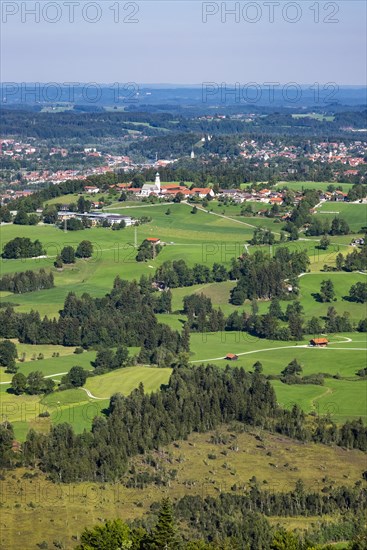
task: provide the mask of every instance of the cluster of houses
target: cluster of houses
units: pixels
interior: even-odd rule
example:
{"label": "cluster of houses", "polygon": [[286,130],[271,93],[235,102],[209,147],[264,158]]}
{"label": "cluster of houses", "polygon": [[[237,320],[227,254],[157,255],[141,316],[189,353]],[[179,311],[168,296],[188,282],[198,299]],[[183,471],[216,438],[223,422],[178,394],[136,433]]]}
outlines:
{"label": "cluster of houses", "polygon": [[[307,152],[303,146],[285,145],[281,143],[275,144],[270,140],[265,143],[260,143],[253,139],[243,141],[240,145],[241,149],[240,156],[247,159],[259,160],[267,166],[269,160],[276,159],[286,159],[292,162],[300,158],[305,158],[313,162],[318,162],[328,164],[338,163],[345,166],[349,166],[352,168],[343,172],[348,175],[357,175],[360,173],[358,168],[366,163],[364,159],[366,153],[367,143],[360,141],[353,141],[349,144],[334,142],[323,142],[312,144],[310,143]],[[288,173],[294,173],[298,170],[289,169]]]}
{"label": "cluster of houses", "polygon": [[259,191],[248,192],[237,189],[223,189],[217,194],[220,196],[230,198],[237,203],[242,203],[246,201],[254,201],[266,203],[271,204],[275,204],[282,205],[284,198],[284,193],[274,190],[270,190],[265,188]]}
{"label": "cluster of houses", "polygon": [[342,202],[348,201],[348,194],[342,191],[338,190],[331,192],[324,191],[326,192],[321,193],[320,198],[320,200]]}
{"label": "cluster of houses", "polygon": [[365,163],[364,158],[366,150],[366,143],[361,141],[355,141],[348,144],[343,143],[345,142],[323,142],[313,145],[313,151],[308,154],[310,160],[324,162],[329,164],[336,163],[340,163],[344,165],[348,165],[354,168]]}
{"label": "cluster of houses", "polygon": [[118,184],[114,187],[120,190],[132,193],[138,197],[143,198],[153,195],[169,199],[174,197],[179,193],[183,194],[184,198],[188,198],[196,196],[200,198],[204,198],[208,196],[214,197],[215,195],[214,191],[210,187],[202,188],[194,188],[190,189],[185,186],[170,184],[161,184],[159,172],[156,173],[156,174],[154,183],[146,183],[140,188],[135,188],[130,185],[132,184]]}
{"label": "cluster of houses", "polygon": [[[234,202],[241,203],[248,200],[281,205],[283,202],[283,193],[275,190],[264,189],[259,191],[248,192],[238,189],[223,189],[216,193],[209,187],[194,187],[190,189],[185,186],[170,184],[161,184],[159,172],[156,172],[155,183],[146,183],[140,188],[133,188],[130,184],[124,183],[118,184],[114,187],[122,191],[132,193],[138,197],[142,198],[154,195],[164,198],[170,199],[180,193],[186,198],[194,198],[192,197],[206,198],[207,196],[214,197],[214,196],[231,198]],[[88,194],[99,193],[99,188],[87,186],[85,189]]]}
{"label": "cluster of houses", "polygon": [[0,155],[14,158],[16,160],[20,160],[25,155],[32,155],[36,152],[36,148],[30,143],[24,143],[20,141],[16,141],[15,139],[0,139]]}
{"label": "cluster of houses", "polygon": [[[159,172],[157,172],[154,183],[147,182],[140,188],[132,187],[132,183],[119,183],[113,187],[119,191],[124,191],[132,194],[138,198],[146,198],[152,195],[169,200],[174,198],[179,192],[186,199],[197,197],[201,199],[215,196],[220,199],[229,199],[238,204],[248,201],[252,201],[281,206],[284,201],[284,191],[266,188],[261,190],[221,189],[216,193],[209,187],[194,187],[190,189],[183,185],[178,185],[170,183],[161,184]],[[348,201],[348,194],[339,190],[335,190],[331,192],[325,191],[320,194],[320,201],[328,201],[343,202]],[[1,202],[4,203],[12,199],[31,195],[33,190],[15,191],[10,190],[1,196]],[[86,185],[84,188],[85,193],[94,196],[102,191],[97,185]],[[302,198],[302,191],[295,191],[293,201],[296,205]],[[94,209],[101,208],[102,204],[98,201],[92,201],[92,205]]]}
{"label": "cluster of houses", "polygon": [[0,199],[1,205],[5,204],[11,200],[15,200],[15,199],[27,197],[33,194],[34,191],[30,190],[26,190],[18,191],[8,190],[0,195]]}
{"label": "cluster of houses", "polygon": [[[100,151],[95,147],[86,147],[72,152],[65,147],[50,147],[31,138],[24,142],[19,139],[6,138],[0,140],[0,156],[9,157],[15,160],[24,161],[22,172],[22,179],[32,184],[59,183],[68,179],[85,179],[92,175],[104,174],[114,170],[129,172],[135,170],[142,170],[154,167],[160,169],[181,160],[177,158],[155,160],[155,162],[135,162],[130,156],[112,154]],[[333,175],[360,176],[363,180],[365,170],[367,146],[367,142],[359,140],[352,141],[346,144],[342,142],[329,142],[309,143],[307,149],[300,145],[287,145],[280,142],[275,143],[270,140],[265,143],[252,139],[240,142],[240,158],[253,161],[255,166],[261,166],[268,167],[270,162],[285,160],[289,161],[289,167],[279,174],[286,176],[298,172],[293,162],[304,158],[312,162],[325,163],[330,165],[337,164],[333,170]],[[97,166],[87,166],[80,170],[66,169],[54,171],[50,166],[45,155],[45,146],[49,157],[58,155],[63,158],[78,155],[84,160],[101,159]],[[33,163],[35,157],[41,169],[30,171],[26,169],[29,160]],[[149,136],[142,134],[129,134],[129,139],[145,139]],[[209,120],[227,118],[221,115],[198,117]],[[217,153],[210,153],[210,156],[218,156],[224,164],[229,159]],[[210,142],[212,138],[211,134],[201,138],[201,142]],[[14,184],[18,179],[18,170],[14,170],[12,177]],[[195,159],[195,153],[193,149],[185,155]],[[246,115],[247,119],[251,121],[255,114]],[[76,164],[70,161],[71,166]],[[181,191],[187,193],[186,189]]]}

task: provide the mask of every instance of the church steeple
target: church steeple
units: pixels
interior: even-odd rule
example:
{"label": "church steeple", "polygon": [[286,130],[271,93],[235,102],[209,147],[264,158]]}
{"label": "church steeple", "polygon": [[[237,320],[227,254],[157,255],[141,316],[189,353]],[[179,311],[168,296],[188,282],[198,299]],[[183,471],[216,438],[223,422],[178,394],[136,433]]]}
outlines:
{"label": "church steeple", "polygon": [[157,172],[155,178],[155,185],[158,189],[159,194],[161,190],[161,188],[160,175],[158,171]]}

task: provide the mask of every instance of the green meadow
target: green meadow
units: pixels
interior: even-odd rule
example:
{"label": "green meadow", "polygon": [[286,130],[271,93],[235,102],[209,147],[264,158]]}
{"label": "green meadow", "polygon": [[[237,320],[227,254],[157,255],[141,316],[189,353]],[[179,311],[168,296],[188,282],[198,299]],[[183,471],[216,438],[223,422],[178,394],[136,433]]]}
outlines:
{"label": "green meadow", "polygon": [[317,217],[327,218],[331,222],[333,218],[338,216],[344,218],[348,223],[351,229],[356,232],[360,231],[362,227],[367,225],[367,204],[336,202],[328,202],[323,203],[320,207],[317,208]]}
{"label": "green meadow", "polygon": [[[17,396],[9,392],[10,384],[0,384],[0,403],[1,419],[10,421],[14,426],[16,435],[19,440],[25,440],[28,429],[33,428],[39,431],[48,431],[51,425],[66,422],[72,423],[74,430],[78,433],[90,428],[94,417],[101,414],[108,406],[110,397],[115,393],[121,393],[127,395],[142,383],[146,392],[157,391],[163,383],[167,385],[172,369],[138,366],[118,370],[104,375],[88,378],[85,387],[90,393],[91,398],[84,389],[73,389],[54,392],[46,396],[34,395],[36,396],[25,395]],[[76,364],[91,369],[90,364],[78,360],[64,365],[65,373]],[[41,371],[48,376],[52,375],[55,368]],[[49,417],[38,416],[46,411],[50,413]],[[41,370],[36,364],[31,370]],[[60,380],[60,376],[55,376],[55,380]],[[27,371],[20,369],[26,375]]]}
{"label": "green meadow", "polygon": [[45,205],[61,204],[64,205],[74,203],[76,203],[80,197],[82,197],[87,200],[95,202],[99,201],[101,197],[107,198],[108,194],[100,193],[93,194],[83,193],[76,193],[64,195],[50,199],[46,200],[44,204]]}
{"label": "green meadow", "polygon": [[[349,288],[358,282],[367,282],[367,275],[359,273],[332,272],[328,273],[316,273],[310,272],[299,278],[300,292],[299,298],[304,309],[305,318],[308,319],[314,316],[325,316],[329,307],[332,305],[340,315],[346,310],[350,315],[352,320],[357,322],[365,316],[367,307],[363,304],[348,301]],[[219,283],[209,283],[182,288],[172,289],[172,310],[179,312],[183,309],[183,298],[188,295],[193,294],[203,294],[211,298],[213,305],[221,308],[223,312],[227,315],[235,311],[245,311],[249,313],[251,310],[251,305],[250,301],[246,301],[243,306],[235,306],[229,303],[230,296],[230,292],[236,283],[232,280]],[[336,300],[331,303],[323,303],[319,301],[317,295],[320,289],[321,284],[324,279],[330,279],[333,283],[335,291]],[[258,300],[259,313],[267,313],[271,301],[262,300]],[[284,312],[287,306],[290,302],[286,300],[281,300],[280,303]]]}
{"label": "green meadow", "polygon": [[[231,364],[251,371],[255,362],[260,361],[265,375],[280,375],[282,370],[295,358],[302,366],[304,376],[321,373],[328,375],[324,380],[324,385],[287,385],[277,380],[272,381],[279,404],[290,409],[296,402],[306,413],[315,412],[321,415],[329,414],[334,421],[341,423],[350,418],[361,418],[367,423],[367,380],[356,376],[356,371],[366,365],[367,342],[364,334],[335,335],[328,337],[331,342],[327,348],[314,348],[307,345],[308,341],[298,343],[261,340],[243,333],[210,333],[191,335],[192,362],[199,363],[208,361],[221,367]],[[238,360],[232,363],[224,358],[227,353],[239,354]]]}
{"label": "green meadow", "polygon": [[[43,258],[15,260],[0,260],[0,269],[2,274],[42,268],[54,270],[55,288],[16,296],[6,292],[0,292],[0,298],[18,305],[18,311],[29,311],[36,308],[42,315],[56,316],[63,303],[66,295],[71,289],[77,293],[87,292],[94,296],[103,296],[111,287],[116,276],[129,279],[139,279],[142,274],[149,275],[165,261],[183,259],[191,266],[198,262],[210,265],[216,262],[229,266],[232,258],[240,255],[251,238],[255,225],[269,226],[276,232],[280,226],[270,219],[253,217],[245,218],[235,216],[226,218],[200,210],[195,214],[191,214],[191,206],[184,204],[158,205],[116,209],[117,212],[134,216],[151,216],[152,222],[136,227],[138,245],[147,237],[157,237],[167,244],[155,260],[139,263],[135,261],[136,251],[134,247],[135,229],[131,227],[119,231],[103,228],[93,228],[86,230],[66,233],[56,227],[42,225],[29,227],[9,225],[2,227],[2,245],[16,236],[27,236],[33,240],[39,239],[46,249],[47,257]],[[332,246],[326,251],[320,251],[317,247],[317,239],[310,239],[289,243],[291,249],[307,249],[312,263],[311,270],[320,270],[325,263],[332,263],[340,248],[347,251],[348,239],[334,237]],[[57,272],[52,264],[64,245],[70,245],[75,247],[84,239],[90,240],[94,246],[94,254],[90,260],[79,260],[73,265],[64,267],[63,271]],[[276,245],[272,249],[265,247],[260,247],[272,254]],[[167,215],[168,207],[171,213]]]}
{"label": "green meadow", "polygon": [[274,388],[280,405],[289,409],[296,403],[307,413],[315,413],[322,416],[329,415],[336,423],[342,423],[350,419],[355,419],[362,418],[363,422],[367,422],[367,390],[365,381],[343,381],[330,379],[325,381],[325,385],[321,386],[309,385],[292,387],[277,381],[272,382]]}
{"label": "green meadow", "polygon": [[[17,363],[18,371],[22,373],[26,376],[33,371],[40,371],[45,376],[55,376],[60,373],[65,374],[75,365],[81,366],[89,371],[92,368],[90,363],[95,359],[96,351],[86,351],[82,354],[75,355],[73,352],[75,348],[70,348],[59,346],[46,346],[51,351],[52,347],[57,352],[61,353],[59,357],[47,357],[45,354],[45,359],[39,360],[30,360],[34,352],[33,349],[42,350],[43,346],[39,345],[33,346],[34,345],[17,344],[17,349],[26,349],[26,361]],[[9,382],[13,375],[5,373],[1,368],[0,382]],[[60,352],[60,347],[62,351]]]}
{"label": "green meadow", "polygon": [[169,368],[155,368],[136,366],[117,370],[102,376],[93,377],[88,379],[85,386],[93,395],[100,398],[106,396],[109,398],[113,393],[121,393],[126,395],[143,383],[145,391],[149,393],[156,390],[163,384],[167,384],[172,370]]}
{"label": "green meadow", "polygon": [[348,192],[348,189],[351,188],[352,184],[335,182],[336,181],[328,182],[301,181],[281,181],[276,184],[276,187],[282,188],[283,187],[287,187],[295,191],[303,191],[306,189],[314,189],[324,191],[326,191],[328,186],[332,185],[335,187],[341,187],[343,191]]}
{"label": "green meadow", "polygon": [[[166,245],[154,260],[136,263],[135,231],[133,227],[116,232],[103,227],[67,233],[53,226],[39,225],[30,227],[7,225],[2,227],[2,246],[17,235],[41,240],[46,249],[47,258],[19,260],[0,260],[1,274],[44,268],[53,270],[56,288],[22,295],[0,292],[0,301],[13,303],[20,312],[38,310],[41,315],[57,316],[68,292],[82,293],[87,292],[96,297],[104,296],[111,288],[116,275],[130,280],[153,274],[156,268],[166,261],[183,259],[191,266],[199,262],[210,266],[215,262],[230,266],[231,258],[239,256],[248,244],[255,226],[262,225],[279,234],[281,224],[272,219],[256,216],[240,217],[240,205],[223,206],[212,200],[208,207],[214,212],[200,211],[192,215],[192,205],[184,204],[135,205],[117,203],[112,211],[136,217],[150,216],[153,220],[136,228],[138,245],[147,237],[159,237]],[[295,401],[307,411],[325,411],[332,398],[339,406],[330,412],[339,423],[349,417],[366,417],[365,404],[366,381],[356,380],[355,371],[366,363],[366,344],[364,334],[338,335],[330,337],[331,345],[325,350],[308,348],[308,339],[301,342],[277,342],[255,338],[243,333],[225,333],[191,334],[191,364],[210,361],[223,368],[227,363],[223,358],[228,352],[241,354],[235,364],[251,371],[254,361],[261,360],[265,374],[276,375],[295,357],[302,364],[305,374],[324,372],[339,379],[327,378],[324,386],[287,386],[278,381],[273,381],[278,401],[286,406]],[[169,381],[170,370],[136,366],[89,378],[85,387],[92,397],[83,389],[56,392],[49,396],[15,396],[8,392],[11,376],[0,369],[0,396],[2,417],[14,421],[17,438],[23,440],[30,427],[47,431],[52,423],[70,421],[78,432],[90,427],[93,417],[106,409],[110,396],[117,392],[127,394],[142,383],[147,391],[153,391]],[[300,297],[306,318],[325,315],[330,304],[339,312],[349,311],[353,321],[358,322],[365,314],[365,306],[344,299],[353,283],[366,280],[366,276],[358,273],[320,273],[324,263],[333,265],[337,252],[350,252],[350,236],[332,238],[332,244],[326,252],[317,249],[318,239],[304,239],[286,244],[293,250],[307,250],[311,261],[310,272],[300,278]],[[73,354],[74,349],[58,346],[17,344],[19,357],[25,354],[23,362],[18,362],[19,371],[26,375],[37,369],[58,381],[76,364],[90,370],[96,351],[87,351],[80,355]],[[236,282],[227,281],[173,289],[172,314],[157,314],[158,320],[180,331],[186,317],[181,313],[184,296],[201,292],[210,297],[215,307],[221,307],[226,316],[236,310],[251,311],[249,301],[240,307],[229,304],[230,292]],[[77,246],[84,238],[93,241],[94,255],[90,260],[80,260],[58,272],[53,266],[54,259],[64,245]],[[323,279],[333,280],[337,301],[324,305],[316,299]],[[271,247],[250,247],[249,252],[260,249],[272,255],[278,245]],[[259,313],[267,312],[269,301],[258,301]],[[362,212],[358,205],[335,203],[339,207],[357,208],[356,212]],[[40,418],[39,413],[47,410],[52,414],[49,418]],[[254,211],[268,206],[260,203],[254,203]],[[281,301],[283,311],[289,302]],[[40,352],[45,359],[36,360]]]}

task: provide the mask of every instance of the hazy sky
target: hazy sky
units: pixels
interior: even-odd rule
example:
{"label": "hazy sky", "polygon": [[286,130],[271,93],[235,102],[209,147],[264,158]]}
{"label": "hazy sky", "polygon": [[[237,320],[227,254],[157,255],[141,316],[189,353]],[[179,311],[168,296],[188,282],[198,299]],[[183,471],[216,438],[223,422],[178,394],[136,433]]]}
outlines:
{"label": "hazy sky", "polygon": [[[2,0],[1,81],[34,82],[119,82],[200,84],[204,81],[249,83],[280,82],[314,83],[366,84],[366,2],[353,0],[330,2],[306,1],[212,2],[170,0],[166,1],[150,0],[131,2],[108,0],[96,2],[76,1],[57,1],[23,2]],[[27,13],[26,9],[39,11],[39,22],[35,22],[35,15]],[[235,10],[237,3],[237,15],[225,13],[224,8]]]}

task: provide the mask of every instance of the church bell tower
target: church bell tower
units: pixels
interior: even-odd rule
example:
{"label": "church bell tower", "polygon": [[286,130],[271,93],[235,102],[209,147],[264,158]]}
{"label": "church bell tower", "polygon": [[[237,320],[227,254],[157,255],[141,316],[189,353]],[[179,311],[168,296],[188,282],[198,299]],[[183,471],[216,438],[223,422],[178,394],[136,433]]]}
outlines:
{"label": "church bell tower", "polygon": [[158,193],[160,193],[161,189],[161,185],[159,172],[157,171],[155,178],[155,185],[158,189]]}

